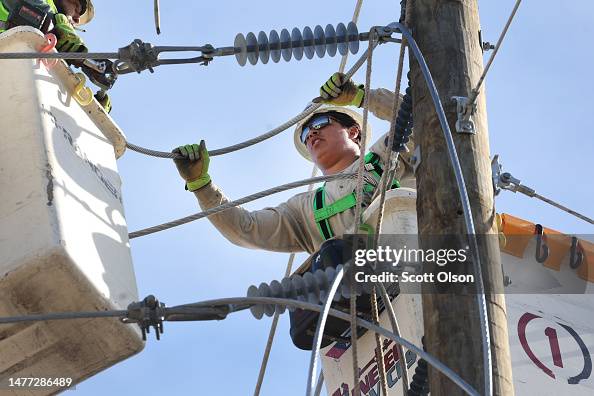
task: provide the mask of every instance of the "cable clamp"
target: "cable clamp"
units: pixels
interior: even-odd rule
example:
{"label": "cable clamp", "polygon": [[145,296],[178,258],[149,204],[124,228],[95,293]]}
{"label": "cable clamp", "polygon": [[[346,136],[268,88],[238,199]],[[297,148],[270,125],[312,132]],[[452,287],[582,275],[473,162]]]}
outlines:
{"label": "cable clamp", "polygon": [[476,105],[468,106],[469,102],[469,98],[462,96],[453,96],[452,100],[456,102],[457,108],[457,119],[455,127],[457,132],[467,134],[476,134],[475,125],[472,116],[476,111]]}
{"label": "cable clamp", "polygon": [[160,302],[155,296],[149,295],[140,302],[134,302],[128,305],[128,315],[120,320],[124,323],[137,323],[142,332],[142,337],[143,341],[146,341],[146,334],[150,332],[150,327],[154,328],[157,340],[160,340],[160,334],[163,334],[163,322],[165,319],[165,304]]}
{"label": "cable clamp", "polygon": [[502,166],[499,162],[499,155],[494,155],[491,165],[492,167],[492,177],[494,192],[497,196],[502,189],[508,190],[514,192],[514,193],[519,192],[526,195],[530,197],[534,196],[536,192],[532,189],[522,184],[520,180],[514,177],[511,173],[507,172],[502,173]]}

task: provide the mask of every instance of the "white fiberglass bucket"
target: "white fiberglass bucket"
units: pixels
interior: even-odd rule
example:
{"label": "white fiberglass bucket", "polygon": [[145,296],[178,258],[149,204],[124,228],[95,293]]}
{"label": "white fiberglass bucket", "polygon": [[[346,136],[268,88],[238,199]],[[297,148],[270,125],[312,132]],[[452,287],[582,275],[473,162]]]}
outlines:
{"label": "white fiberglass bucket", "polygon": [[[120,310],[139,298],[131,258],[116,160],[125,150],[123,134],[95,100],[83,107],[70,94],[78,80],[62,60],[50,69],[34,60],[0,60],[0,240],[0,316],[73,311]],[[144,346],[137,326],[120,323],[117,319],[85,319],[0,325],[0,386],[4,387],[8,377],[70,377],[76,383],[140,351]],[[46,40],[38,31],[27,27],[19,27],[0,34],[0,52],[32,52],[40,48]],[[54,388],[42,393],[55,393]]]}

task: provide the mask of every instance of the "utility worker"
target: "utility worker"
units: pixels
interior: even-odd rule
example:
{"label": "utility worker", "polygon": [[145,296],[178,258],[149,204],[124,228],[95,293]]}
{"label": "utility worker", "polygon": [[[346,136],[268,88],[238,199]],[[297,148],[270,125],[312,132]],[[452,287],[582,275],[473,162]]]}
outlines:
{"label": "utility worker", "polygon": [[[0,0],[0,33],[8,28],[23,25],[32,25],[37,21],[43,21],[47,15],[53,16],[54,29],[52,30],[58,39],[56,47],[60,52],[86,52],[88,51],[82,39],[75,32],[74,26],[88,23],[94,16],[94,8],[91,0]],[[37,14],[38,18],[33,18],[29,19],[16,17],[21,6],[27,6],[29,11]],[[36,28],[42,28],[42,26],[37,25]],[[50,24],[46,24],[46,28]]]}
{"label": "utility worker", "polygon": [[[81,37],[76,33],[75,26],[83,25],[88,23],[94,18],[94,8],[92,0],[0,0],[0,33],[11,27],[27,25],[46,31],[50,29],[50,23],[54,23],[51,31],[56,35],[57,39],[56,49],[61,52],[89,52]],[[100,96],[95,96],[107,112],[111,111],[111,101],[109,95],[105,94]],[[26,12],[20,11],[26,8]]]}
{"label": "utility worker", "polygon": [[[298,194],[276,207],[253,211],[248,211],[240,207],[235,207],[209,217],[214,226],[230,241],[238,246],[282,252],[316,252],[324,241],[333,237],[354,232],[354,223],[356,179],[340,179],[325,183],[323,187],[313,191]],[[362,115],[346,106],[362,106],[365,91],[350,80],[345,81],[344,75],[335,73],[321,89],[321,94],[327,104],[318,109],[308,118],[296,125],[294,135],[296,149],[306,159],[314,162],[324,175],[357,172],[360,153]],[[186,182],[186,189],[194,193],[203,211],[229,201],[218,187],[212,182],[208,173],[209,160],[204,141],[199,144],[178,147],[173,151],[183,155],[186,159],[176,159],[175,163],[181,176]],[[370,153],[366,155],[364,203],[368,205],[382,173],[381,165],[390,152],[383,137],[370,147]],[[394,93],[385,89],[370,90],[369,108],[379,119],[390,120],[393,109]],[[414,177],[410,160],[410,153],[401,153],[395,177],[405,186],[414,187]],[[320,215],[328,206],[333,206],[332,210]],[[367,126],[367,139],[372,134]],[[397,181],[391,187],[399,186]]]}

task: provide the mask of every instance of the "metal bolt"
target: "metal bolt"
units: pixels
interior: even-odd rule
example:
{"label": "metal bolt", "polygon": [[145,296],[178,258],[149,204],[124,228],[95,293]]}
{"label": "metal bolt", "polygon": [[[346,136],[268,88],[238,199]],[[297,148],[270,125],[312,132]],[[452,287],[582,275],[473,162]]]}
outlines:
{"label": "metal bolt", "polygon": [[486,51],[492,50],[495,49],[495,45],[494,45],[489,42],[483,42],[482,45],[483,50]]}

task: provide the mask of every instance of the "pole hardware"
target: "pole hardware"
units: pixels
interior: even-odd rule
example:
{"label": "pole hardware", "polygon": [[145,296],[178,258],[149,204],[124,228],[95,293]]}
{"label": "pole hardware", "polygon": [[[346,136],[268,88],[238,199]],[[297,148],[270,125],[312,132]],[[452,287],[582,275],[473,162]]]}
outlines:
{"label": "pole hardware", "polygon": [[452,100],[456,102],[457,114],[457,119],[455,127],[458,133],[471,134],[476,134],[475,125],[472,116],[476,110],[476,105],[468,106],[469,102],[469,98],[462,96],[453,96]]}
{"label": "pole hardware", "polygon": [[508,172],[502,173],[502,166],[499,161],[499,156],[497,153],[493,158],[491,163],[492,169],[492,175],[494,194],[497,195],[503,189],[514,192],[519,192],[533,198],[536,193],[533,189],[521,184],[520,180],[516,178]]}
{"label": "pole hardware", "polygon": [[569,264],[571,269],[578,269],[581,265],[583,261],[583,252],[581,248],[578,244],[578,238],[577,238],[573,235],[571,244]]}
{"label": "pole hardware", "polygon": [[128,314],[120,320],[124,323],[137,323],[142,332],[142,337],[143,341],[146,341],[146,334],[150,332],[150,328],[153,327],[155,331],[156,339],[160,341],[160,334],[163,334],[163,322],[165,319],[165,304],[160,302],[153,295],[149,295],[140,302],[134,302],[128,305]]}
{"label": "pole hardware", "polygon": [[484,42],[483,41],[482,46],[483,51],[488,51],[493,50],[495,49],[495,45],[494,45],[489,42]]}
{"label": "pole hardware", "polygon": [[536,224],[535,230],[536,234],[536,247],[535,258],[537,262],[541,263],[541,264],[545,262],[549,255],[549,249],[546,243],[546,237],[544,233],[544,229],[542,225]]}

